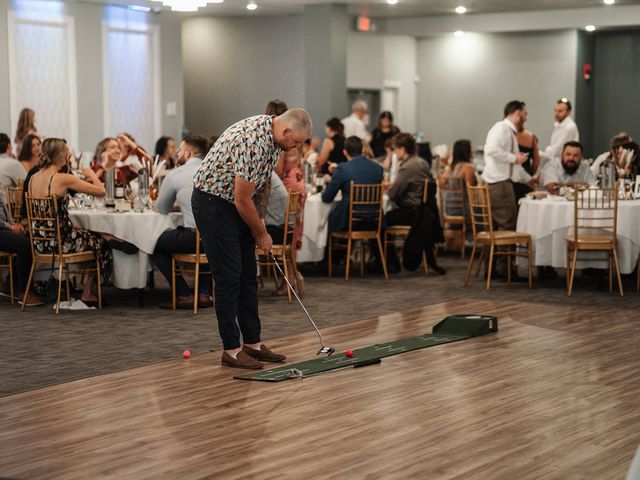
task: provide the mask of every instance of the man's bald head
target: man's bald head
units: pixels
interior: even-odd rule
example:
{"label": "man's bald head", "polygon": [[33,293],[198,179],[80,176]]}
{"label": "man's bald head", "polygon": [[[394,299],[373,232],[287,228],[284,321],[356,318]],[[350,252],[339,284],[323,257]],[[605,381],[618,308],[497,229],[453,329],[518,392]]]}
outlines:
{"label": "man's bald head", "polygon": [[297,108],[293,108],[288,110],[284,113],[274,118],[274,140],[283,150],[287,151],[295,148],[299,148],[310,135],[312,130],[312,124],[310,116],[304,109]]}

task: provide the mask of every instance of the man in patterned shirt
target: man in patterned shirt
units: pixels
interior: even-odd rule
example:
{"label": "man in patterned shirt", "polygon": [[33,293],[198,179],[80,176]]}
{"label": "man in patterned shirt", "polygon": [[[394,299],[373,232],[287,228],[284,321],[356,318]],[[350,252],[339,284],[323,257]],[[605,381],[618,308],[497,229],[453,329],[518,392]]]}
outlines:
{"label": "man in patterned shirt", "polygon": [[[266,251],[271,251],[272,241],[263,222],[269,197],[271,173],[284,152],[300,147],[311,133],[311,121],[307,112],[301,109],[291,109],[279,116],[259,115],[242,120],[228,128],[212,147],[194,176],[194,189],[192,199],[192,209],[215,281],[215,309],[224,350],[221,361],[222,365],[240,368],[258,369],[263,367],[262,361],[276,362],[285,360],[285,356],[273,352],[260,342],[261,328],[258,309],[255,250],[256,245]],[[243,337],[244,346],[240,349],[240,332]]]}

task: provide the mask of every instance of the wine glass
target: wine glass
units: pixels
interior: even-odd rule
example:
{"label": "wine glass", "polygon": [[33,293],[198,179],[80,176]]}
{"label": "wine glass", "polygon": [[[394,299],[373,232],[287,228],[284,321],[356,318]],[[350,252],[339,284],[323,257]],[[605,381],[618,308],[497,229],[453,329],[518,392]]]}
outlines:
{"label": "wine glass", "polygon": [[127,184],[124,190],[124,197],[131,205],[135,195],[132,188],[130,184]]}
{"label": "wine glass", "polygon": [[85,198],[84,194],[80,193],[78,193],[75,198],[76,204],[79,210],[84,210]]}

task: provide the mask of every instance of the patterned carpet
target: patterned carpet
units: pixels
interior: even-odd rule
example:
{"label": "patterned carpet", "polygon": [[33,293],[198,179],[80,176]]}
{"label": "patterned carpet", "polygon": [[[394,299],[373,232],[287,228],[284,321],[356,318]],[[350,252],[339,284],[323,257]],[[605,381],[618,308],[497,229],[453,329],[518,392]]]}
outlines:
{"label": "patterned carpet", "polygon": [[[29,308],[24,314],[4,300],[0,301],[0,396],[177,358],[185,348],[197,353],[221,348],[214,312],[210,309],[204,310],[196,317],[189,311],[171,311],[158,308],[157,303],[168,299],[170,290],[162,278],[156,276],[156,289],[145,292],[145,308],[138,307],[136,292],[106,288],[104,295],[109,305],[102,311],[66,312],[57,317],[50,306]],[[565,294],[563,277],[536,283],[532,290],[526,289],[526,283],[517,283],[508,288],[505,282],[497,281],[491,291],[487,292],[481,279],[472,279],[468,288],[463,288],[464,264],[457,256],[445,256],[439,262],[449,270],[446,276],[440,276],[432,273],[427,276],[422,272],[395,274],[387,281],[380,275],[367,274],[361,279],[357,271],[348,283],[338,275],[330,280],[319,267],[305,267],[305,305],[320,327],[341,324],[385,314],[463,298],[486,298],[527,302],[640,308],[640,294],[635,293],[635,275],[625,278],[625,298],[606,292],[607,282],[594,276],[576,279],[576,291],[570,300]],[[273,283],[267,281],[260,293],[260,306],[263,325],[263,338],[267,340],[312,329],[297,303],[289,305],[285,297],[272,297]],[[219,354],[213,354],[212,361],[219,362]]]}

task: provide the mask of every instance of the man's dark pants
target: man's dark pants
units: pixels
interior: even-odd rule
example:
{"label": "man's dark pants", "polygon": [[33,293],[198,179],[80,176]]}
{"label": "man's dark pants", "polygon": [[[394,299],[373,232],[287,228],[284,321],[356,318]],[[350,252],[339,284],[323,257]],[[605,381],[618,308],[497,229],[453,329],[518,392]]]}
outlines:
{"label": "man's dark pants", "polygon": [[240,332],[246,345],[260,342],[261,325],[258,310],[257,279],[257,268],[255,254],[255,241],[249,227],[244,222],[233,204],[216,196],[194,189],[192,196],[192,207],[195,220],[201,236],[215,283],[215,309],[224,350],[240,348]]}
{"label": "man's dark pants", "polygon": [[25,236],[12,231],[4,229],[0,231],[0,251],[16,254],[15,261],[15,273],[17,290],[21,293],[25,291],[32,258],[29,238]]}
{"label": "man's dark pants", "polygon": [[[178,227],[177,229],[165,231],[159,238],[156,244],[152,258],[155,265],[171,285],[172,278],[171,259],[171,254],[178,253],[195,253],[196,241],[196,233],[191,229],[183,227]],[[199,291],[200,294],[210,294],[211,290],[211,277],[206,267],[201,270],[201,279]],[[176,275],[176,295],[182,297],[191,295],[192,291],[188,286],[182,275]]]}
{"label": "man's dark pants", "polygon": [[[491,213],[494,230],[510,230],[515,231],[517,220],[517,205],[512,181],[508,180],[488,185],[491,204]],[[495,260],[495,267],[497,272],[502,273],[506,272],[506,257],[500,254]],[[487,264],[488,262],[488,254],[487,256]]]}

